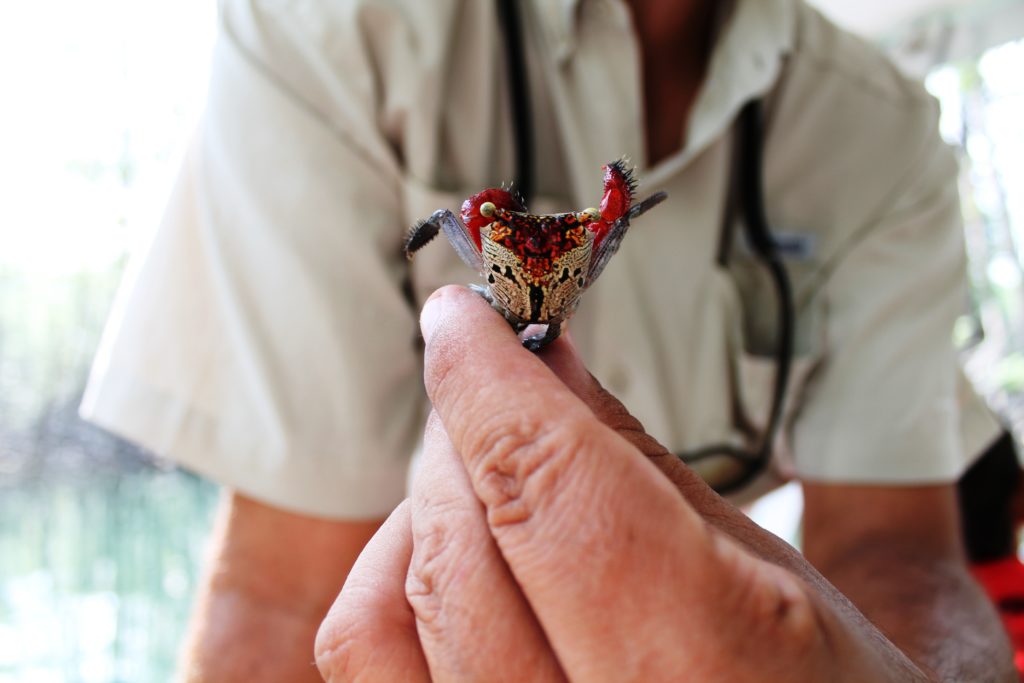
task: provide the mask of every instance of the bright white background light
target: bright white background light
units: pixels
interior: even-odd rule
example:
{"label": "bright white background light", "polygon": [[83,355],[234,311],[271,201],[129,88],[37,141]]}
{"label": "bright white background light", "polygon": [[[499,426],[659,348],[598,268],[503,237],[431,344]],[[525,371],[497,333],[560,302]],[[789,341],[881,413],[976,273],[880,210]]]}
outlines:
{"label": "bright white background light", "polygon": [[0,120],[0,265],[35,272],[61,274],[78,270],[108,267],[155,217],[184,142],[203,102],[208,61],[215,27],[215,3],[205,0],[90,0],[53,0],[0,4],[0,83],[5,84]]}

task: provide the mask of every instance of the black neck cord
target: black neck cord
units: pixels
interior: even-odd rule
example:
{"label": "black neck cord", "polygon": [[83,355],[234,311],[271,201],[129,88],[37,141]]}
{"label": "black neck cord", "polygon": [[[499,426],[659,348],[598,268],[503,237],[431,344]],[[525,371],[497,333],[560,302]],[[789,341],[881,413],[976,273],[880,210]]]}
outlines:
{"label": "black neck cord", "polygon": [[778,311],[776,361],[771,408],[767,424],[755,451],[749,451],[726,444],[712,445],[678,456],[689,465],[716,456],[725,456],[741,462],[746,468],[740,476],[724,485],[716,487],[717,492],[725,494],[736,492],[752,482],[767,466],[772,456],[774,442],[782,420],[794,347],[795,311],[793,296],[787,272],[779,254],[765,212],[762,172],[763,162],[763,124],[760,100],[752,100],[745,105],[739,115],[733,164],[736,174],[736,192],[745,233],[749,245],[769,272],[776,288]]}
{"label": "black neck cord", "polygon": [[498,0],[498,20],[503,32],[510,103],[513,122],[513,128],[515,163],[514,188],[528,207],[535,191],[534,164],[533,154],[534,148],[532,125],[532,111],[529,94],[524,41],[521,18],[517,3],[521,0]]}

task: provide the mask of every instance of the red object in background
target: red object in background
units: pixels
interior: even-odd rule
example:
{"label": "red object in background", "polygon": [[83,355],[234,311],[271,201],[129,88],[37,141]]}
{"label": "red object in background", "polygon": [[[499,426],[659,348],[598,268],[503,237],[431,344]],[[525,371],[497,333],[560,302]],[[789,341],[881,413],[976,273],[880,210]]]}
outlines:
{"label": "red object in background", "polygon": [[1024,682],[1024,564],[1016,556],[1000,560],[972,565],[972,572],[997,607],[1004,624],[1010,636],[1015,651],[1015,664]]}

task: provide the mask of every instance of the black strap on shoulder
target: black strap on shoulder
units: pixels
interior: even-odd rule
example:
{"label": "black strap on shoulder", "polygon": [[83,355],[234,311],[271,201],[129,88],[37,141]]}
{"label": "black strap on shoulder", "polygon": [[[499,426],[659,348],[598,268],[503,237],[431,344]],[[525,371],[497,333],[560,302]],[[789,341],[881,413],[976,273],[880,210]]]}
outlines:
{"label": "black strap on shoulder", "polygon": [[723,231],[718,254],[719,263],[725,265],[731,245],[732,223],[735,217],[740,217],[747,243],[769,273],[776,288],[778,312],[776,362],[771,407],[766,428],[754,450],[739,449],[727,444],[716,444],[678,455],[683,461],[691,464],[716,456],[730,457],[744,465],[743,473],[734,479],[716,486],[717,491],[724,494],[738,491],[753,481],[767,466],[772,456],[775,437],[780,429],[794,349],[795,325],[795,310],[790,281],[772,235],[765,211],[763,184],[763,122],[761,100],[755,99],[746,104],[737,117]]}
{"label": "black strap on shoulder", "polygon": [[533,154],[534,150],[532,118],[532,110],[529,93],[524,34],[518,4],[521,0],[498,0],[497,7],[499,25],[503,34],[513,127],[515,162],[515,188],[527,206],[534,195],[535,190],[534,163]]}
{"label": "black strap on shoulder", "polygon": [[763,119],[761,99],[754,99],[741,112],[740,139],[739,143],[742,159],[739,170],[740,209],[749,246],[758,256],[771,275],[776,288],[778,312],[776,363],[771,410],[760,450],[761,470],[772,455],[775,437],[781,425],[792,359],[794,352],[795,322],[794,297],[786,269],[778,252],[766,214],[763,186]]}

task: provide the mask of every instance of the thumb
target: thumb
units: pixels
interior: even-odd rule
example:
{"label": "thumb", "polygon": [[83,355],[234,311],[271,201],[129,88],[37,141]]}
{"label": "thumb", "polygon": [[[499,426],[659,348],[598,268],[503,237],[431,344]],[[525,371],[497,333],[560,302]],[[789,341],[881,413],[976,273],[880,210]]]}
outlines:
{"label": "thumb", "polygon": [[585,403],[599,420],[621,434],[649,458],[653,459],[665,455],[671,455],[668,450],[647,433],[642,425],[615,396],[608,392],[586,368],[568,331],[564,331],[559,338],[540,351],[537,355],[572,392]]}
{"label": "thumb", "polygon": [[671,452],[647,432],[640,421],[588,371],[577,349],[570,333],[566,330],[559,338],[536,354],[572,392],[585,403],[599,420],[616,431],[653,462],[681,488],[698,485],[702,488],[708,488],[700,477],[684,464]]}
{"label": "thumb", "polygon": [[641,422],[587,370],[567,329],[558,339],[536,354],[570,390],[587,405],[597,419],[614,430],[650,460],[670,481],[694,509],[711,521],[712,525],[748,544],[757,555],[779,561],[786,566],[793,567],[796,561],[789,546],[770,552],[763,548],[761,542],[751,543],[748,539],[760,536],[759,531],[749,518],[720,496],[693,470],[645,430]]}

